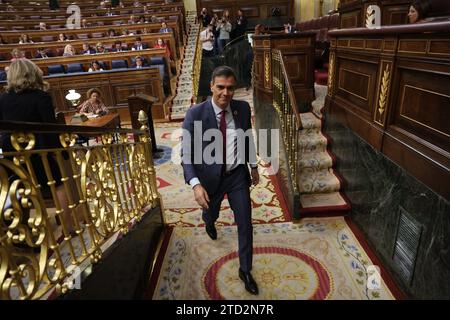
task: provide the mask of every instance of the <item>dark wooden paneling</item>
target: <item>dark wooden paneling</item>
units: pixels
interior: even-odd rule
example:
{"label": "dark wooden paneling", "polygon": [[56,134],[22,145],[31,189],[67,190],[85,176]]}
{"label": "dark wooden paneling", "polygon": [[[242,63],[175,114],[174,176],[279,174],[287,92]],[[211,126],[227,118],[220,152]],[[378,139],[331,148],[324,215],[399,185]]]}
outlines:
{"label": "dark wooden paneling", "polygon": [[364,62],[350,59],[346,57],[337,60],[336,85],[336,95],[352,104],[355,108],[355,111],[367,119],[372,119],[372,109],[374,97],[376,90],[377,65],[372,63]]}
{"label": "dark wooden paneling", "polygon": [[363,28],[350,31],[341,30],[330,32],[332,46],[330,56],[332,69],[329,74],[333,75],[326,102],[327,112],[346,125],[375,148],[383,153],[436,192],[449,199],[450,193],[449,183],[450,178],[450,22],[441,22],[406,26],[393,26],[371,30]]}
{"label": "dark wooden paneling", "polygon": [[278,34],[254,36],[254,58],[253,77],[255,87],[259,89],[256,93],[266,92],[265,96],[271,100],[272,84],[272,76],[270,68],[272,63],[271,52],[272,49],[277,49],[281,51],[284,57],[286,64],[286,69],[290,78],[293,88],[298,103],[302,102],[305,103],[311,102],[314,98],[314,57],[315,37],[314,33],[299,33],[295,34]]}
{"label": "dark wooden paneling", "polygon": [[397,98],[393,106],[395,111],[391,124],[402,128],[413,133],[422,139],[432,143],[449,152],[450,146],[450,66],[444,66],[437,72],[431,69],[427,69],[425,64],[419,65],[417,63],[403,62],[398,69],[398,79],[393,87],[396,94]]}

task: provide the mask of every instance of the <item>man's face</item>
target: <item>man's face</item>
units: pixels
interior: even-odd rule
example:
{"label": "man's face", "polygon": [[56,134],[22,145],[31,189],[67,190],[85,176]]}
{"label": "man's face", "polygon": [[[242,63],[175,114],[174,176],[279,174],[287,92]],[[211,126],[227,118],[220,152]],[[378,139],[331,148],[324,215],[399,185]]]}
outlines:
{"label": "man's face", "polygon": [[213,96],[214,101],[220,108],[225,109],[229,104],[234,94],[236,83],[236,79],[232,76],[229,77],[222,76],[213,78],[213,83],[211,83],[211,89]]}

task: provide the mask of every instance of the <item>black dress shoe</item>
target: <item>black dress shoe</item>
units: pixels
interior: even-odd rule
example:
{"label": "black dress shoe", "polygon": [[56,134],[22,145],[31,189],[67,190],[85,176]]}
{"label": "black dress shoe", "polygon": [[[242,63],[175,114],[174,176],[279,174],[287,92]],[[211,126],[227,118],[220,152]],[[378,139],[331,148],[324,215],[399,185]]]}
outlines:
{"label": "black dress shoe", "polygon": [[259,293],[257,285],[250,272],[243,272],[240,268],[239,271],[239,278],[243,281],[245,285],[245,289],[251,294],[256,295],[260,294]]}
{"label": "black dress shoe", "polygon": [[205,228],[206,232],[208,235],[212,240],[216,240],[217,238],[217,231],[214,225],[206,225]]}

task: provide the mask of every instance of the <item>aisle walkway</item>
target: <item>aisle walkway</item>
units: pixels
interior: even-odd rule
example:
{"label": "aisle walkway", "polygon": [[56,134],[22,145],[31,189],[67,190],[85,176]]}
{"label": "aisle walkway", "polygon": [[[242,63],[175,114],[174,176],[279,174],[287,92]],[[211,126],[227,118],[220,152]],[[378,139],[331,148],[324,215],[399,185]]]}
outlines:
{"label": "aisle walkway", "polygon": [[[156,125],[157,143],[165,149],[164,156],[156,162],[159,187],[164,202],[166,222],[171,226],[163,242],[151,281],[150,296],[154,299],[367,299],[394,299],[397,295],[396,288],[382,270],[382,278],[375,266],[379,264],[350,221],[343,217],[307,218],[298,223],[293,223],[286,209],[286,204],[275,179],[270,174],[270,168],[259,166],[262,177],[260,185],[253,187],[251,192],[254,228],[254,261],[252,273],[260,288],[259,296],[249,296],[238,277],[237,234],[232,212],[227,201],[223,202],[218,223],[218,240],[213,241],[206,235],[198,206],[195,202],[191,188],[184,184],[181,165],[173,163],[179,161],[179,139],[181,122]],[[251,102],[252,92],[240,89],[234,97]]]}

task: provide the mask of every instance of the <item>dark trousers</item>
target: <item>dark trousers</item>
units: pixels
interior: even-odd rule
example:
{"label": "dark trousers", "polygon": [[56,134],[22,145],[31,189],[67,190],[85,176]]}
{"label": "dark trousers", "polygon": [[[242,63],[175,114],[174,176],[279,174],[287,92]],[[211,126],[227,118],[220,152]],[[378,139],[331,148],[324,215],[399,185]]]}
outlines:
{"label": "dark trousers", "polygon": [[202,53],[203,57],[213,57],[214,55],[214,49],[209,51],[204,49],[202,49]]}
{"label": "dark trousers", "polygon": [[244,165],[240,165],[229,175],[223,176],[219,187],[214,194],[210,195],[209,209],[203,211],[203,219],[206,225],[212,225],[219,218],[220,205],[226,193],[234,216],[238,231],[239,254],[240,268],[245,272],[249,272],[252,268],[253,238],[253,230],[251,216],[250,183],[248,177],[247,169]]}

